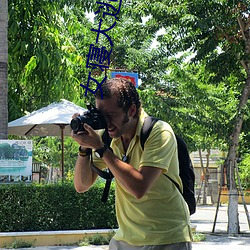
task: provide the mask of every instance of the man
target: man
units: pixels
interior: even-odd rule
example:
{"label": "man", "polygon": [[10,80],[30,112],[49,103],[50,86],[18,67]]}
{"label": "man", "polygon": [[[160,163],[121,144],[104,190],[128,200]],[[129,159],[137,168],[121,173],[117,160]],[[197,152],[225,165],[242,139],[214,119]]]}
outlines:
{"label": "man", "polygon": [[[84,124],[86,132],[79,134],[71,133],[72,137],[80,146],[80,152],[76,162],[74,183],[77,192],[85,192],[91,187],[97,178],[97,174],[91,170],[89,148],[96,152],[98,157],[94,157],[94,165],[101,169],[109,167],[115,177],[116,185],[116,213],[119,229],[110,243],[110,250],[122,249],[127,250],[139,249],[180,250],[190,250],[192,237],[189,222],[189,213],[187,205],[175,185],[162,173],[167,173],[182,188],[178,164],[177,145],[173,130],[166,122],[158,121],[154,126],[142,151],[140,140],[140,134],[144,119],[147,115],[141,107],[139,96],[133,84],[123,78],[113,78],[102,85],[103,100],[100,90],[96,93],[96,106],[101,112],[105,118],[109,135],[112,139],[111,145],[112,151],[107,147],[102,140],[100,135],[89,126]],[[126,158],[126,163],[122,160]]]}

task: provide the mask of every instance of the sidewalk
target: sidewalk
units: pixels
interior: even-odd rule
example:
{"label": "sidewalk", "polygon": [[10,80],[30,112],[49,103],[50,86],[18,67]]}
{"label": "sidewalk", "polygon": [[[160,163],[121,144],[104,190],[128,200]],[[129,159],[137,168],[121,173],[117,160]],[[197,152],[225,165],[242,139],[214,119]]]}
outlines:
{"label": "sidewalk", "polygon": [[[213,227],[216,211],[216,206],[208,205],[198,205],[197,208],[196,213],[191,216],[191,222],[192,224],[197,225],[196,230],[197,232],[206,233],[212,233]],[[226,234],[227,232],[227,225],[228,221],[227,210],[227,205],[223,204],[225,205],[220,206],[218,211],[216,224],[214,233],[219,233]],[[239,204],[238,209],[239,216],[240,232],[244,234],[248,234],[248,236],[250,236],[250,232],[247,220],[247,217],[244,208],[244,206]],[[247,205],[248,212],[250,212],[250,205]]]}
{"label": "sidewalk", "polygon": [[[207,240],[200,242],[193,242],[193,250],[209,250],[213,249],[218,250],[250,250],[250,231],[248,225],[247,218],[243,206],[239,204],[239,216],[240,228],[241,232],[240,236],[234,237],[230,237],[226,235],[227,229],[227,205],[219,206],[219,212],[217,218],[217,222],[215,228],[215,232],[216,233],[212,234],[213,225],[216,211],[216,207],[212,206],[198,206],[195,214],[191,216],[191,223],[197,226],[196,228],[196,232],[205,234]],[[69,250],[67,249],[76,250],[108,250],[108,246],[87,246],[83,247],[71,246],[49,246],[45,247],[23,248],[21,250],[28,250],[32,249],[39,250]],[[248,205],[248,211],[250,211],[250,205]]]}

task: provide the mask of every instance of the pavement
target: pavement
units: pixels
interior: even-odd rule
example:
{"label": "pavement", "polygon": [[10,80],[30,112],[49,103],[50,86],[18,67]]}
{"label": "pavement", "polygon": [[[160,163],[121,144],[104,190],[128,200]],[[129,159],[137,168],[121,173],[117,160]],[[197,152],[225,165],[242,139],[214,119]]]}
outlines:
{"label": "pavement", "polygon": [[[228,236],[227,231],[227,206],[225,205],[220,206],[218,211],[216,223],[214,232],[212,233],[216,211],[216,207],[211,205],[204,206],[197,206],[197,212],[191,216],[191,221],[192,225],[196,226],[196,233],[201,233],[205,235],[205,240],[198,242],[193,242],[192,247],[193,250],[209,250],[213,249],[218,250],[250,250],[250,231],[248,223],[247,218],[243,205],[239,205],[239,214],[240,234],[234,237]],[[98,250],[108,250],[108,245],[100,246],[95,246],[91,245],[82,247],[76,246],[49,246],[26,248],[19,248],[17,249],[28,250],[32,249],[39,250]],[[247,205],[248,212],[250,212],[250,205]]]}

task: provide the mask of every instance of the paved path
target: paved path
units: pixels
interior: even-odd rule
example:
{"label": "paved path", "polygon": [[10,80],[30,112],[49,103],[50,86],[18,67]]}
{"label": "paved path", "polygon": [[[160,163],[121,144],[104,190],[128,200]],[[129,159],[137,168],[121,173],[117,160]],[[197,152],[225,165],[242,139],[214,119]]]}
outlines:
{"label": "paved path", "polygon": [[[197,210],[196,213],[191,216],[191,223],[195,225],[197,225],[196,230],[197,232],[208,233],[212,233],[213,225],[215,217],[216,211],[216,207],[214,206],[207,205],[205,206],[197,206]],[[217,216],[217,220],[214,233],[226,233],[227,231],[227,224],[228,220],[227,211],[227,205],[223,205],[219,207],[219,211]],[[250,234],[249,226],[248,225],[247,218],[243,205],[239,205],[238,210],[239,214],[239,218],[240,228],[241,233],[245,233]],[[248,211],[249,213],[250,211],[250,205],[247,205]]]}
{"label": "paved path", "polygon": [[[248,225],[246,215],[243,206],[239,204],[239,216],[241,235],[236,237],[230,237],[226,235],[227,229],[227,206],[223,205],[219,209],[215,230],[215,234],[211,234],[213,228],[213,224],[215,216],[216,207],[210,206],[198,206],[195,214],[191,216],[191,220],[192,224],[197,225],[196,229],[197,233],[204,233],[206,237],[206,240],[201,242],[193,243],[193,250],[250,250],[250,231]],[[87,246],[83,247],[71,246],[50,246],[46,247],[22,248],[22,250],[28,250],[32,249],[39,250],[69,250],[67,249],[76,250],[108,250],[108,246]],[[250,211],[250,205],[248,205],[248,211]]]}

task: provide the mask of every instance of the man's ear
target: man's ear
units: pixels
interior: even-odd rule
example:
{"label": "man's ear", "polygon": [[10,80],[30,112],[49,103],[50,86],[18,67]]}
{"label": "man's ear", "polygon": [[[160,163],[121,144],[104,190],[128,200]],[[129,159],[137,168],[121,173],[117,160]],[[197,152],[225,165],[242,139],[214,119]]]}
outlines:
{"label": "man's ear", "polygon": [[130,107],[128,112],[129,116],[130,116],[134,117],[136,113],[137,109],[136,111],[136,105],[134,104],[132,104],[131,107]]}

